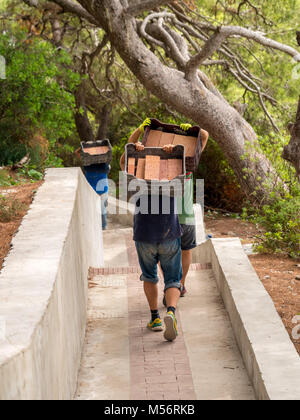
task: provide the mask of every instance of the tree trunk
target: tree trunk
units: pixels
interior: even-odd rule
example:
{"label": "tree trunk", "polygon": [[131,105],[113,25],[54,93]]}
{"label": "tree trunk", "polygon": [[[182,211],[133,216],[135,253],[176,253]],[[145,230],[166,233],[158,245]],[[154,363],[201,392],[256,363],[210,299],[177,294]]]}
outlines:
{"label": "tree trunk", "polygon": [[95,141],[95,138],[92,127],[88,118],[85,100],[85,87],[83,82],[78,88],[75,94],[76,109],[75,116],[75,122],[78,133],[81,141],[84,142],[91,141]]}
{"label": "tree trunk", "polygon": [[96,137],[97,140],[101,140],[107,138],[108,128],[109,126],[112,107],[110,104],[105,104],[97,116],[97,118],[99,122],[99,126]]}
{"label": "tree trunk", "polygon": [[298,109],[295,124],[290,124],[289,129],[291,134],[291,138],[290,143],[286,146],[284,148],[282,156],[284,159],[292,163],[296,170],[296,174],[300,182],[300,99],[299,97]]}
{"label": "tree trunk", "polygon": [[145,87],[162,101],[198,124],[210,133],[211,137],[217,141],[222,149],[235,173],[244,192],[255,201],[256,199],[260,201],[265,198],[266,192],[264,184],[268,175],[273,169],[265,156],[256,150],[257,146],[255,142],[257,137],[253,129],[241,115],[224,99],[219,98],[201,84],[186,80],[184,73],[164,65],[160,61],[144,44],[137,34],[135,19],[124,12],[119,0],[103,0],[100,7],[99,1],[95,1],[94,11],[90,2],[84,0],[78,1],[96,18],[100,25],[107,33],[110,41],[129,68]]}

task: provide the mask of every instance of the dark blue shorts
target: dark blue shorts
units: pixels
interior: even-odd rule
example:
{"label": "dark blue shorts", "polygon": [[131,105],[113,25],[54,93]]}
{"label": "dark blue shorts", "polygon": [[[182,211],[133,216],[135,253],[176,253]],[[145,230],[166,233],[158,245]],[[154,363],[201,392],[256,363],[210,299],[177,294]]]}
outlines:
{"label": "dark blue shorts", "polygon": [[157,284],[159,280],[158,277],[158,270],[157,265],[159,261],[164,275],[165,291],[169,288],[180,288],[180,283],[183,276],[181,258],[181,242],[180,238],[173,241],[168,241],[161,243],[157,243],[135,242],[139,260],[140,266],[142,270],[141,281],[145,281]]}
{"label": "dark blue shorts", "polygon": [[194,225],[185,225],[181,224],[182,231],[181,244],[181,248],[183,251],[187,251],[193,249],[197,247],[196,234],[196,226]]}

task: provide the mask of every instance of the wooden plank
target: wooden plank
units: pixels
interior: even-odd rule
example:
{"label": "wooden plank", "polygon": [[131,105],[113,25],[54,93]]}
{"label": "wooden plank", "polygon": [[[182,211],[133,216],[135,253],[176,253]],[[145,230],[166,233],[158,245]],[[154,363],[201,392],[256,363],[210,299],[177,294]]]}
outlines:
{"label": "wooden plank", "polygon": [[145,172],[145,179],[150,180],[159,180],[160,174],[160,157],[158,156],[154,156],[148,155],[147,157],[146,155]]}
{"label": "wooden plank", "polygon": [[186,157],[194,157],[196,152],[197,140],[197,138],[189,136],[175,135],[175,137],[173,143],[175,145],[181,145],[185,146],[185,153]]}
{"label": "wooden plank", "polygon": [[174,139],[175,135],[171,133],[165,133],[163,132],[160,139],[159,147],[162,147],[166,145],[173,144]]}
{"label": "wooden plank", "polygon": [[162,133],[161,131],[154,130],[150,130],[150,132],[147,139],[146,146],[147,147],[159,147],[161,137]]}
{"label": "wooden plank", "polygon": [[169,159],[168,162],[168,179],[171,180],[177,177],[178,176],[183,174],[183,163],[181,159]]}
{"label": "wooden plank", "polygon": [[145,169],[146,159],[144,159],[140,158],[139,160],[138,158],[138,163],[137,168],[136,177],[140,179],[145,179]]}
{"label": "wooden plank", "polygon": [[160,180],[168,180],[168,160],[161,160],[160,165]]}

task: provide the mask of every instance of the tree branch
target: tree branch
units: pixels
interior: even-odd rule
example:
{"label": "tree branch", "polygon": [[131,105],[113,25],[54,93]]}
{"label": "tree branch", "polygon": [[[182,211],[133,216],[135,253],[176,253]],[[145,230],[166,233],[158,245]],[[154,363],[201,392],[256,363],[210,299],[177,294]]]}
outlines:
{"label": "tree branch", "polygon": [[213,36],[209,38],[200,52],[191,58],[186,67],[186,77],[188,81],[195,77],[197,69],[203,62],[214,54],[221,46],[226,39],[230,37],[241,37],[253,40],[261,45],[281,51],[293,57],[295,61],[300,61],[300,52],[289,46],[268,38],[262,33],[245,28],[236,26],[225,26],[216,28]]}
{"label": "tree branch", "polygon": [[125,11],[133,16],[136,16],[147,10],[152,10],[157,7],[169,4],[174,2],[174,0],[148,0],[129,6]]}
{"label": "tree branch", "polygon": [[196,75],[198,67],[206,60],[213,55],[213,53],[219,49],[226,38],[225,34],[221,32],[221,28],[218,28],[214,34],[205,44],[201,51],[197,54],[192,57],[187,64],[185,74],[187,80],[193,80]]}
{"label": "tree branch", "polygon": [[[76,2],[76,3],[72,0],[50,0],[53,2],[62,7],[65,12],[73,13],[79,17],[87,20],[91,23],[95,25],[99,25],[99,24],[95,18],[80,5]],[[27,1],[31,1],[33,0],[29,0]]]}

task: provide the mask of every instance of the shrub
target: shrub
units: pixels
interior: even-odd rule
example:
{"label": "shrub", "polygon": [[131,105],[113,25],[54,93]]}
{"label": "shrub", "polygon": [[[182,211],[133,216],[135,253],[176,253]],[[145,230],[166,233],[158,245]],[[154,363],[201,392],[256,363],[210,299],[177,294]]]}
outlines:
{"label": "shrub", "polygon": [[24,210],[24,204],[20,202],[20,201],[16,199],[12,199],[1,196],[0,197],[0,222],[3,223],[11,222],[21,215]]}

